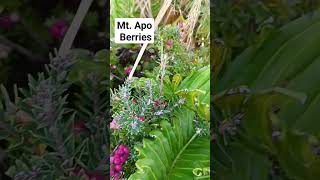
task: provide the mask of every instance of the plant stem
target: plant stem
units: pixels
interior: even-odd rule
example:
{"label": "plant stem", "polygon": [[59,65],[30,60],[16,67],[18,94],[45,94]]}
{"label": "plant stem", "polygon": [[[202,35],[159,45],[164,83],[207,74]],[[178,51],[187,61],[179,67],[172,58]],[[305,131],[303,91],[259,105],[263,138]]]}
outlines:
{"label": "plant stem", "polygon": [[17,51],[21,54],[26,56],[29,60],[36,62],[44,62],[49,61],[47,60],[43,57],[40,55],[34,54],[30,51],[22,46],[12,41],[1,35],[0,36],[0,42],[1,42],[11,47]]}
{"label": "plant stem", "polygon": [[21,19],[21,22],[24,27],[31,37],[32,38],[41,46],[41,48],[47,52],[49,49],[48,45],[40,38],[38,34],[34,32],[27,22],[23,19]]}

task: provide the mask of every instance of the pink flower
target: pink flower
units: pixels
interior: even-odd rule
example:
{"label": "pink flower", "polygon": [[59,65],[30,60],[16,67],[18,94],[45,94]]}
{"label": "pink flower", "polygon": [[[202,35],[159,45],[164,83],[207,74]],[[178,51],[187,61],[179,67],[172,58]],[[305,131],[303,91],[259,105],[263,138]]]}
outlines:
{"label": "pink flower", "polygon": [[115,65],[111,65],[110,69],[112,70],[116,70],[117,66]]}
{"label": "pink flower", "polygon": [[131,125],[132,128],[135,129],[137,128],[137,122],[132,122]]}
{"label": "pink flower", "polygon": [[129,156],[129,151],[128,147],[123,144],[121,144],[115,151],[113,156],[111,156],[110,161],[110,176],[114,178],[112,179],[118,180],[120,177],[122,170],[123,172],[123,168],[122,166],[127,160]]}
{"label": "pink flower", "polygon": [[57,20],[56,22],[52,24],[49,28],[49,32],[51,35],[53,37],[57,39],[62,39],[65,34],[68,28],[67,22],[63,20]]}
{"label": "pink flower", "polygon": [[159,100],[157,100],[154,102],[154,106],[157,107],[161,105],[161,101]]}
{"label": "pink flower", "polygon": [[6,28],[10,26],[11,26],[12,23],[9,16],[1,16],[0,19],[0,27]]}
{"label": "pink flower", "polygon": [[0,16],[0,27],[4,28],[8,28],[9,27],[15,23],[17,23],[19,20],[20,19],[17,13],[11,13],[10,15],[6,15]]}
{"label": "pink flower", "polygon": [[115,168],[116,171],[122,171],[122,166],[120,165],[116,165]]}
{"label": "pink flower", "polygon": [[124,72],[127,76],[128,75],[131,73],[132,69],[132,67],[127,67]]}
{"label": "pink flower", "polygon": [[11,13],[10,18],[13,23],[17,23],[20,19],[19,15],[16,13]]}
{"label": "pink flower", "polygon": [[132,102],[133,104],[137,104],[137,100],[135,99],[133,99]]}
{"label": "pink flower", "polygon": [[178,24],[179,29],[182,29],[183,27],[183,22],[181,21],[179,21]]}
{"label": "pink flower", "polygon": [[79,132],[80,132],[85,129],[86,129],[86,126],[84,121],[82,120],[78,121],[74,124],[74,131],[78,133]]}
{"label": "pink flower", "polygon": [[170,39],[168,40],[166,46],[167,44],[166,48],[167,46],[167,49],[172,49],[173,47],[173,43],[174,43],[172,39]]}
{"label": "pink flower", "polygon": [[120,129],[120,126],[114,118],[110,124],[110,129],[116,130]]}

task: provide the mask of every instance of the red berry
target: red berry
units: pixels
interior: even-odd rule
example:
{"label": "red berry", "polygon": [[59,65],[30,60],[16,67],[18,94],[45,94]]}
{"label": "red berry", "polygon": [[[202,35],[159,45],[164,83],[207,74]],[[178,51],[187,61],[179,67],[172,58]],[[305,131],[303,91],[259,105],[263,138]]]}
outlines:
{"label": "red berry", "polygon": [[132,102],[133,104],[137,104],[137,100],[135,99],[133,99]]}
{"label": "red berry", "polygon": [[86,126],[84,121],[81,120],[77,122],[74,124],[74,130],[77,131],[81,131],[87,128],[86,127]]}
{"label": "red berry", "polygon": [[127,147],[123,144],[121,144],[118,149],[124,150],[123,149]]}
{"label": "red berry", "polygon": [[122,170],[122,166],[120,165],[116,165],[115,168],[116,171],[121,172]]}
{"label": "red berry", "polygon": [[129,149],[126,147],[124,147],[123,150],[125,154],[129,154]]}
{"label": "red berry", "polygon": [[157,107],[161,105],[161,101],[159,100],[157,100],[154,102],[154,106]]}
{"label": "red berry", "polygon": [[127,160],[129,156],[129,154],[124,154],[122,157],[126,158],[124,159]]}
{"label": "red berry", "polygon": [[132,67],[127,67],[124,72],[127,76],[128,75],[131,73]]}
{"label": "red berry", "polygon": [[119,159],[121,156],[120,155],[115,153],[113,156],[115,161],[115,159]]}
{"label": "red berry", "polygon": [[6,16],[1,16],[0,19],[0,27],[6,28],[10,27],[13,23],[13,22],[9,15],[4,15]]}
{"label": "red berry", "polygon": [[143,122],[145,119],[143,116],[139,116],[138,119]]}
{"label": "red berry", "polygon": [[125,153],[123,151],[122,149],[118,149],[115,153],[121,156]]}
{"label": "red berry", "polygon": [[114,176],[115,172],[115,169],[111,169],[110,167],[110,176]]}
{"label": "red berry", "polygon": [[114,164],[116,165],[120,165],[121,163],[120,158],[116,158],[118,159],[114,159]]}
{"label": "red berry", "polygon": [[120,178],[120,173],[116,172],[118,173],[115,173],[113,177],[114,177],[114,180],[119,180]]}
{"label": "red berry", "polygon": [[126,162],[127,159],[124,157],[122,157],[121,156],[120,161],[122,164]]}
{"label": "red berry", "polygon": [[167,44],[167,49],[172,49],[173,47],[173,43],[174,43],[172,39],[170,39],[168,40],[166,46]]}
{"label": "red berry", "polygon": [[67,30],[68,29],[67,24],[64,20],[57,20],[56,22],[49,27],[49,31],[52,37],[59,39],[63,37],[65,34]]}

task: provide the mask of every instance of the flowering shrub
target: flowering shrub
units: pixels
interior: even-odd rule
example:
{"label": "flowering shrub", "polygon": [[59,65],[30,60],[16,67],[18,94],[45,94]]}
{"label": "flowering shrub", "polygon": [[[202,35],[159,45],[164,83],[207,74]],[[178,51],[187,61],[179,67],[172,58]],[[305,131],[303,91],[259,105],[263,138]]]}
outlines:
{"label": "flowering shrub", "polygon": [[[128,145],[128,148],[133,148],[137,143],[142,141],[143,138],[150,138],[149,134],[151,131],[159,128],[159,122],[162,120],[169,120],[169,115],[175,107],[176,108],[181,107],[184,103],[183,99],[177,100],[173,100],[166,99],[162,96],[160,94],[159,84],[154,80],[146,78],[142,78],[138,79],[128,80],[126,82],[113,92],[111,96],[112,108],[112,120],[110,124],[110,128],[113,134],[112,138],[119,143],[123,143]],[[130,161],[126,165],[126,167],[133,167],[137,157],[132,155]],[[110,148],[113,148],[113,143]]]}
{"label": "flowering shrub", "polygon": [[116,180],[118,180],[123,169],[122,166],[127,160],[129,155],[129,150],[125,145],[121,144],[114,152],[114,153],[110,158],[110,176],[114,178]]}
{"label": "flowering shrub", "polygon": [[[0,151],[2,155],[0,159],[0,180],[14,179],[19,180],[32,179],[43,180],[68,179],[106,180],[109,166],[107,124],[106,119],[107,104],[109,96],[106,86],[108,79],[106,72],[107,60],[109,55],[104,48],[105,36],[98,31],[104,31],[105,21],[97,21],[103,18],[101,10],[104,5],[99,1],[94,1],[94,8],[90,8],[90,13],[82,12],[76,15],[85,16],[84,21],[75,18],[72,12],[76,12],[78,5],[75,1],[28,1],[2,0],[0,7],[0,84]],[[66,34],[72,21],[82,24],[78,35],[74,44]],[[60,44],[64,39],[68,39],[73,48]]]}
{"label": "flowering shrub", "polygon": [[[111,43],[111,65],[110,63],[112,88],[111,99],[111,119],[109,123],[112,156],[110,160],[110,173],[113,179],[126,178],[131,180],[140,179],[174,179],[174,173],[181,174],[178,169],[191,169],[184,173],[184,179],[193,179],[192,168],[198,168],[189,163],[180,163],[184,160],[193,162],[202,168],[209,168],[209,129],[208,112],[210,79],[208,66],[209,62],[209,56],[205,51],[209,49],[207,40],[202,46],[198,46],[199,42],[195,41],[186,43],[184,39],[185,28],[190,24],[182,14],[178,15],[173,2],[168,12],[163,19],[155,34],[155,43],[148,46],[137,66],[132,78],[128,77],[132,70],[141,47],[137,45],[122,45]],[[113,5],[111,9],[111,21],[117,17],[135,17],[139,16],[133,9],[127,10],[126,5],[138,1],[112,1]],[[159,10],[159,3],[152,2],[144,7],[152,7],[149,12],[141,9],[140,16],[145,17],[151,14],[157,14]],[[193,147],[203,147],[204,151],[201,158],[197,152]],[[129,154],[122,152],[123,145],[130,150]],[[183,157],[187,152],[191,152],[193,158]],[[185,8],[186,14],[191,8]],[[138,9],[143,6],[137,4]],[[192,37],[197,37],[196,32]],[[187,5],[194,4],[194,1]]]}
{"label": "flowering shrub", "polygon": [[19,20],[19,15],[15,13],[11,13],[10,15],[4,15],[0,16],[0,27],[5,28],[7,28],[13,25],[13,24],[18,22]]}
{"label": "flowering shrub", "polygon": [[112,99],[112,104],[113,119],[111,123],[112,127],[110,127],[116,131],[126,131],[125,136],[131,136],[134,140],[134,136],[146,134],[152,129],[147,130],[148,124],[155,123],[160,119],[165,119],[167,114],[170,113],[171,105],[172,102],[168,102],[160,95],[159,90],[159,85],[154,80],[145,78],[138,79],[126,81],[124,85],[120,86],[118,90],[112,94],[111,101]]}
{"label": "flowering shrub", "polygon": [[63,38],[66,32],[68,27],[67,22],[66,23],[63,19],[59,19],[61,20],[58,20],[51,25],[50,24],[49,31],[52,37],[59,39]]}

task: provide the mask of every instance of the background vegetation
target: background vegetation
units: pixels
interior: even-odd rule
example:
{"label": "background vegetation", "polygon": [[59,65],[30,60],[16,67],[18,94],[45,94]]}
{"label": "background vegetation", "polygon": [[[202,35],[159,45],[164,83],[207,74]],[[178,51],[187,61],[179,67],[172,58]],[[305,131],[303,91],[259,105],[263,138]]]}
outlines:
{"label": "background vegetation", "polygon": [[318,48],[319,40],[317,36],[319,20],[318,1],[215,1],[212,5],[213,39],[213,64],[214,84],[212,101],[215,114],[213,133],[213,176],[217,179],[304,179],[317,179],[319,170],[318,142],[319,138],[319,131],[317,120],[319,116],[315,109],[319,109],[318,95],[319,88],[318,71]]}
{"label": "background vegetation", "polygon": [[[52,1],[29,1],[3,0],[0,5],[0,45],[1,49],[0,68],[1,89],[0,100],[0,179],[14,179],[18,180],[27,179],[106,179],[107,175],[108,151],[108,138],[106,116],[108,98],[107,87],[108,77],[106,73],[108,55],[105,42],[107,37],[105,32],[106,12],[105,1]],[[72,48],[61,44],[73,22],[81,23],[81,19],[74,18],[80,3],[82,8],[91,7],[87,14],[81,14],[85,17],[80,29],[75,28],[76,41],[71,40]],[[61,53],[61,49],[67,54]]]}
{"label": "background vegetation", "polygon": [[[209,119],[210,80],[209,57],[209,1],[204,0],[184,1],[173,1],[169,0],[159,1],[120,1],[116,0],[111,2],[111,57],[110,61],[112,94],[111,98],[112,112],[112,120],[110,124],[111,132],[111,145],[110,174],[113,179],[126,178],[133,180],[138,179],[193,179],[197,175],[204,179],[209,179],[210,154],[209,131],[210,124]],[[138,54],[141,49],[141,45],[132,45],[114,44],[112,40],[113,22],[116,17],[154,17],[157,25],[159,21],[155,35],[155,43],[148,46],[134,73],[134,78],[130,79],[129,75],[132,70]],[[201,174],[194,172],[200,168]],[[128,4],[132,5],[130,9]]]}

